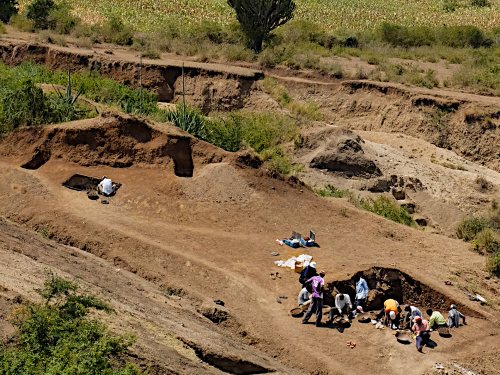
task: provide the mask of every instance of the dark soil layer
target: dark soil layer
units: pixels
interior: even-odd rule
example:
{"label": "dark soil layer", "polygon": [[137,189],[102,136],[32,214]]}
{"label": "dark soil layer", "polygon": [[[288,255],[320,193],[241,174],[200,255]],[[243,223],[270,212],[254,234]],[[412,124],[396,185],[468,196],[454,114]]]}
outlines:
{"label": "dark soil layer", "polygon": [[[417,307],[423,312],[428,308],[443,311],[448,311],[451,304],[455,304],[458,310],[469,316],[481,317],[481,315],[458,302],[437,291],[415,279],[400,270],[394,269],[375,267],[362,272],[370,290],[366,310],[378,310],[382,308],[384,301],[391,298],[396,300],[401,304],[410,304]],[[349,294],[350,298],[354,302],[356,293],[355,290],[355,276],[350,279],[343,281],[336,281],[328,284],[328,290],[334,295],[340,292]]]}

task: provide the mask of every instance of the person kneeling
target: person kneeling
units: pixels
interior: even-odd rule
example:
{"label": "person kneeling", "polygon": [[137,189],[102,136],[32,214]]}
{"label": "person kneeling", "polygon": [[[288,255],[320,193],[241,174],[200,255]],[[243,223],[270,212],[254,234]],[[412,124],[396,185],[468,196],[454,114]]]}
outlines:
{"label": "person kneeling", "polygon": [[108,177],[104,176],[101,182],[99,183],[98,188],[98,192],[103,195],[107,197],[112,195],[114,193],[115,189],[115,184],[113,184],[111,179],[107,178]]}
{"label": "person kneeling", "polygon": [[430,337],[430,332],[429,323],[425,320],[418,316],[414,320],[414,324],[411,330],[416,333],[417,337],[416,338],[416,346],[418,351],[422,353],[423,346],[428,344]]}

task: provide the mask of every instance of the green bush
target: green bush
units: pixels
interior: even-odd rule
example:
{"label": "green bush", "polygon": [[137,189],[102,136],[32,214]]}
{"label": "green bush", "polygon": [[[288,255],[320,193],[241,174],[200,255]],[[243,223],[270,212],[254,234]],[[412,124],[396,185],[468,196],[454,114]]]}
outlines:
{"label": "green bush", "polygon": [[471,6],[478,7],[490,7],[491,5],[489,1],[487,0],[472,0],[471,2]]}
{"label": "green bush", "polygon": [[399,207],[397,203],[392,202],[389,198],[382,196],[376,199],[368,198],[359,200],[359,206],[363,209],[376,214],[384,217],[395,222],[409,226],[416,226],[416,225],[412,217],[404,207]]}
{"label": "green bush", "polygon": [[18,12],[17,5],[18,7],[18,1],[16,0],[1,0],[0,3],[0,21],[4,23],[8,23],[13,15],[17,14]]}
{"label": "green bush", "polygon": [[81,22],[80,18],[76,17],[71,14],[72,8],[70,4],[64,1],[62,3],[58,4],[55,8],[51,10],[49,17],[50,23],[54,31],[60,34],[70,34]]}
{"label": "green bush", "polygon": [[458,7],[459,9],[459,4],[453,1],[445,1],[443,5],[443,10],[446,12],[454,12]]}
{"label": "green bush", "polygon": [[486,267],[491,274],[498,276],[500,276],[500,252],[497,252],[497,253],[490,256],[489,257],[486,262]]}
{"label": "green bush", "polygon": [[203,115],[199,109],[186,108],[185,112],[182,105],[178,105],[175,111],[166,112],[165,119],[167,121],[173,122],[176,126],[185,131],[198,138],[202,139],[206,139],[205,125],[206,121]]}
{"label": "green bush", "polygon": [[3,34],[7,33],[6,32],[6,28],[4,24],[0,22],[0,35]]}
{"label": "green bush", "polygon": [[33,21],[27,18],[27,12],[21,12],[23,13],[13,15],[10,20],[9,25],[21,31],[28,32],[34,32],[35,30],[34,24]]}
{"label": "green bush", "polygon": [[458,238],[463,239],[467,241],[470,241],[476,238],[477,234],[487,228],[491,228],[491,222],[489,219],[482,217],[479,218],[463,219],[459,224],[456,231]]}
{"label": "green bush", "polygon": [[324,189],[321,189],[315,190],[315,193],[320,196],[325,197],[343,198],[351,194],[349,190],[342,190],[337,188],[330,184],[327,184]]}
{"label": "green bush", "polygon": [[473,245],[478,252],[483,253],[483,252],[492,253],[498,252],[500,250],[500,246],[497,235],[493,229],[489,228],[484,228],[478,233],[473,241]]}
{"label": "green bush", "polygon": [[29,4],[27,8],[27,18],[33,22],[35,29],[43,29],[41,30],[52,28],[52,30],[55,26],[55,20],[51,18],[51,12],[57,9],[57,6],[53,0],[35,0]]}
{"label": "green bush", "polygon": [[59,278],[49,272],[43,290],[36,290],[45,301],[39,304],[26,304],[14,312],[11,322],[19,329],[19,339],[16,345],[7,347],[0,344],[0,373],[7,374],[39,375],[48,374],[95,374],[118,375],[137,375],[141,373],[133,366],[128,364],[123,367],[118,364],[117,359],[136,339],[132,336],[112,336],[102,323],[89,317],[90,309],[112,312],[110,307],[95,297],[77,293],[77,285]]}

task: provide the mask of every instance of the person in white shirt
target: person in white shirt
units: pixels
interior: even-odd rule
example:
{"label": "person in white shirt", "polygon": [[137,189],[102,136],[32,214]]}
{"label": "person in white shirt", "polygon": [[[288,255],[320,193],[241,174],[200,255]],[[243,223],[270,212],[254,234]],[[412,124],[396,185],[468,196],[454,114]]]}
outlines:
{"label": "person in white shirt", "polygon": [[307,289],[307,288],[304,287],[300,292],[298,296],[298,303],[299,307],[303,310],[306,310],[308,307],[310,303],[309,293]]}
{"label": "person in white shirt", "polygon": [[337,315],[342,316],[344,312],[347,313],[349,319],[351,319],[352,307],[351,299],[350,298],[348,294],[346,294],[340,293],[336,295],[335,300],[335,307],[330,310],[328,322],[330,325],[333,321],[335,315]]}
{"label": "person in white shirt", "polygon": [[99,193],[100,193],[105,196],[110,196],[114,191],[114,187],[111,179],[109,179],[105,176],[103,176],[103,180],[99,183],[98,188]]}

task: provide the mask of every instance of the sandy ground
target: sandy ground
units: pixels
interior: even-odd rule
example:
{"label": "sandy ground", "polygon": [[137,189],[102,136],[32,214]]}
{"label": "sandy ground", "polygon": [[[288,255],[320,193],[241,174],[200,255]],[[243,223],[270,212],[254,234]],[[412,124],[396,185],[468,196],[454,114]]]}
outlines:
{"label": "sandy ground", "polygon": [[[166,285],[183,288],[191,295],[208,300],[222,299],[234,320],[226,326],[220,324],[230,338],[253,347],[265,358],[273,358],[281,363],[285,372],[334,374],[355,371],[394,374],[404,371],[410,374],[420,374],[431,369],[435,362],[457,361],[465,365],[478,356],[491,356],[493,362],[483,365],[486,370],[497,368],[498,342],[498,312],[470,301],[458,287],[446,287],[443,282],[460,269],[461,274],[473,276],[480,287],[489,290],[488,297],[498,295],[498,280],[485,278],[484,258],[471,252],[463,242],[401,226],[369,213],[356,210],[343,200],[320,198],[306,187],[268,177],[262,170],[239,166],[230,162],[201,164],[195,160],[194,176],[191,180],[174,176],[172,163],[138,163],[126,168],[114,168],[100,164],[87,167],[85,159],[78,162],[73,153],[69,162],[64,155],[53,158],[36,170],[20,169],[21,161],[31,158],[29,147],[9,156],[2,156],[0,167],[1,216],[32,229],[46,229],[54,239],[90,252],[123,270],[127,270],[157,286]],[[295,230],[305,233],[310,229],[315,230],[320,247],[307,249],[321,268],[327,271],[326,283],[349,278],[354,272],[376,266],[395,267],[484,316],[487,319],[474,319],[450,340],[436,338],[437,347],[420,355],[414,347],[398,344],[389,330],[380,331],[355,321],[349,329],[315,328],[314,324],[305,326],[288,314],[294,306],[300,287],[297,273],[276,268],[271,252],[278,251],[283,260],[302,251],[276,245],[275,240]],[[124,185],[107,206],[88,199],[84,193],[66,189],[60,184],[75,173],[93,176],[107,175]],[[345,347],[346,340],[354,340],[358,345],[355,350]],[[227,186],[222,197],[217,196],[218,186]],[[276,280],[269,276],[277,270],[281,274]],[[71,124],[63,124],[60,129],[71,130]],[[279,296],[288,296],[279,303]],[[8,275],[14,282],[16,274]]]}

